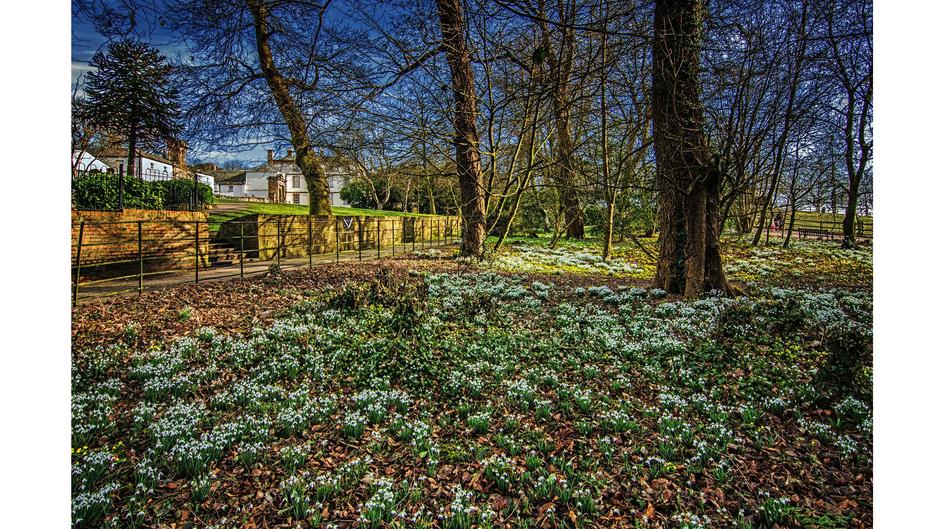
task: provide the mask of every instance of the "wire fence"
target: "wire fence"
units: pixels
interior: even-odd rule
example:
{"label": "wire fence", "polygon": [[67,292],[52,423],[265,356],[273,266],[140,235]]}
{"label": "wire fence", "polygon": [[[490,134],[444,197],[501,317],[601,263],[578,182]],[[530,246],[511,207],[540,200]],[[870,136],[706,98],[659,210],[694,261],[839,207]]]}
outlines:
{"label": "wire fence", "polygon": [[283,270],[349,260],[380,259],[414,251],[451,245],[461,240],[460,223],[456,217],[416,218],[348,217],[326,218],[295,216],[233,219],[217,226],[198,220],[79,221],[73,230],[72,253],[72,305],[101,297],[136,293],[183,284],[254,276],[267,273],[274,264]]}

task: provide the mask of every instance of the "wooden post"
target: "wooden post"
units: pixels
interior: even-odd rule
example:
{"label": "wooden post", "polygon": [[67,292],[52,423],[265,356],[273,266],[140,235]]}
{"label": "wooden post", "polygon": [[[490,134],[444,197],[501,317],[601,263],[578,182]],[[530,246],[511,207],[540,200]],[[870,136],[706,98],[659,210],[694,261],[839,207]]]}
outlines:
{"label": "wooden post", "polygon": [[76,272],[73,296],[73,306],[77,304],[77,299],[79,286],[81,265],[81,255],[84,227],[84,220],[80,224],[80,229],[77,248],[76,259]]}
{"label": "wooden post", "polygon": [[240,278],[244,278],[244,221],[239,221],[240,229],[239,257],[240,273]]}
{"label": "wooden post", "polygon": [[138,246],[139,276],[138,287],[138,294],[141,295],[143,288],[143,277],[144,267],[142,249],[142,221],[138,219],[137,224]]}
{"label": "wooden post", "polygon": [[199,283],[199,262],[200,258],[199,237],[199,221],[195,221],[195,257],[196,255],[195,264],[195,283]]}

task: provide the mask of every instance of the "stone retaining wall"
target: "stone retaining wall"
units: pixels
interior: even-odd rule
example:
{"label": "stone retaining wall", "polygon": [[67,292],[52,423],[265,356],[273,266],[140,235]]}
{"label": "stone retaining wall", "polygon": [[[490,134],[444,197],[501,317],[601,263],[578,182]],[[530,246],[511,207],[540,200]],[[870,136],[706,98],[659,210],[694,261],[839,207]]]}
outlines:
{"label": "stone retaining wall", "polygon": [[340,216],[248,215],[225,222],[221,226],[216,237],[244,250],[246,258],[274,259],[279,253],[281,257],[299,257],[314,254],[335,253],[338,239],[340,251],[358,251],[361,237],[361,249],[380,249],[391,254],[394,240],[396,253],[411,249],[413,240],[417,246],[424,242],[452,240],[459,236],[459,218],[450,216],[388,217],[366,216],[344,217]]}
{"label": "stone retaining wall", "polygon": [[138,256],[138,222],[141,236],[140,249],[144,259],[144,271],[191,270],[195,268],[197,225],[199,238],[200,267],[208,267],[209,232],[208,217],[205,212],[124,209],[124,211],[86,211],[72,210],[71,253],[73,266],[77,265],[79,240],[81,234],[81,265],[84,277],[116,276],[125,273],[137,273],[140,267]]}

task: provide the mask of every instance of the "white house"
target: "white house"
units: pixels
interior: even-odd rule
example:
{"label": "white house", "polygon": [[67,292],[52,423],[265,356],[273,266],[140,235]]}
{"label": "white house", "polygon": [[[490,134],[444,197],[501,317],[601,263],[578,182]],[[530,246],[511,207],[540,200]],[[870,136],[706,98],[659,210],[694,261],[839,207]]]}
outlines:
{"label": "white house", "polygon": [[[146,181],[159,181],[175,179],[183,179],[192,180],[194,175],[199,182],[209,186],[215,192],[216,188],[215,175],[208,171],[198,168],[187,168],[185,161],[187,147],[185,142],[171,142],[167,149],[166,157],[140,150],[135,157],[135,175]],[[123,164],[127,175],[127,150],[120,147],[112,147],[102,151],[97,158],[86,155],[97,161],[96,169],[104,171],[117,173]]]}
{"label": "white house", "polygon": [[219,171],[215,173],[215,195],[220,196],[238,198],[247,196],[245,180],[246,175],[246,171]]}
{"label": "white house", "polygon": [[[134,160],[135,166],[134,175],[146,181],[168,180],[185,176],[183,167],[172,160],[149,152],[138,150]],[[127,151],[119,148],[111,148],[103,151],[98,157],[116,173],[124,165],[124,173],[127,174]]]}
{"label": "white house", "polygon": [[198,182],[207,185],[212,189],[214,194],[216,187],[215,180],[214,176],[203,171],[195,170],[196,177]]}
{"label": "white house", "polygon": [[79,173],[94,172],[108,172],[110,168],[107,164],[90,153],[86,151],[76,151],[73,152],[72,159],[72,166],[76,168]]}
{"label": "white house", "polygon": [[[275,159],[273,150],[268,150],[268,158],[267,163],[245,172],[243,179],[237,178],[233,181],[226,181],[224,187],[233,186],[233,193],[238,193],[237,187],[240,183],[244,185],[241,195],[234,194],[228,196],[248,196],[270,201],[274,198],[276,202],[278,197],[273,197],[269,186],[269,178],[282,176],[284,202],[305,205],[309,204],[309,194],[306,183],[300,168],[296,165],[293,151],[289,149],[285,158]],[[331,204],[335,206],[345,206],[349,205],[340,197],[340,190],[351,180],[351,174],[331,168],[327,174]]]}

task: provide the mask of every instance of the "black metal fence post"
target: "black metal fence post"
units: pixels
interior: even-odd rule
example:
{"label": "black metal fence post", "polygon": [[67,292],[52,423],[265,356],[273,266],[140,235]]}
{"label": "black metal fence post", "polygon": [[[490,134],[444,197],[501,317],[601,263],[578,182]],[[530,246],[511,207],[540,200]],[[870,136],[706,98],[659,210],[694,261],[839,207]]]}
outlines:
{"label": "black metal fence post", "polygon": [[198,209],[198,177],[195,171],[193,173],[193,184],[191,200],[193,212]]}
{"label": "black metal fence post", "polygon": [[416,241],[417,237],[417,220],[416,218],[412,218],[412,223],[411,221],[412,229],[412,252],[416,251],[415,250]]}
{"label": "black metal fence post", "polygon": [[340,259],[340,245],[339,222],[340,222],[339,218],[335,218],[335,241],[336,259],[337,264]]}
{"label": "black metal fence post", "polygon": [[312,216],[308,216],[308,228],[307,232],[308,238],[308,243],[307,247],[308,255],[308,267],[312,269],[312,220],[313,220]]}
{"label": "black metal fence post", "polygon": [[138,290],[138,295],[142,294],[143,286],[143,280],[144,266],[142,248],[142,221],[138,219],[137,224],[138,259],[139,265]]}
{"label": "black metal fence post", "polygon": [[381,219],[377,217],[377,257],[381,259],[381,240],[382,236],[381,229]]}
{"label": "black metal fence post", "polygon": [[362,259],[362,254],[363,232],[363,227],[362,223],[361,218],[357,217],[357,221],[358,249],[358,258],[360,262]]}
{"label": "black metal fence post", "polygon": [[124,166],[122,162],[119,166],[119,178],[118,201],[118,209],[123,211],[124,207],[123,195],[124,187]]}
{"label": "black metal fence post", "polygon": [[279,217],[277,220],[277,225],[276,246],[275,250],[276,252],[276,264],[280,267],[281,247],[282,238],[281,233],[281,221]]}
{"label": "black metal fence post", "polygon": [[239,221],[240,230],[239,245],[239,256],[240,278],[244,278],[244,221]]}
{"label": "black metal fence post", "polygon": [[77,299],[79,287],[81,266],[81,256],[84,227],[84,221],[80,222],[80,227],[76,257],[76,272],[73,296],[73,306],[77,304]]}
{"label": "black metal fence post", "polygon": [[195,221],[195,283],[199,283],[199,263],[200,259],[199,234],[199,221]]}
{"label": "black metal fence post", "polygon": [[392,250],[392,256],[395,256],[395,242],[396,244],[395,235],[395,225],[396,221],[393,219],[391,226],[391,230]]}

